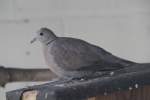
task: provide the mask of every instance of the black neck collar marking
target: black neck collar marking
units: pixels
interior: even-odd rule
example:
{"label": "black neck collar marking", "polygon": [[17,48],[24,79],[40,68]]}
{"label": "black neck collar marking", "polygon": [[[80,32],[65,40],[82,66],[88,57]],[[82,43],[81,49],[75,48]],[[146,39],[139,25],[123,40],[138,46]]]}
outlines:
{"label": "black neck collar marking", "polygon": [[46,43],[46,45],[50,44],[51,43],[57,39],[57,38],[54,39]]}

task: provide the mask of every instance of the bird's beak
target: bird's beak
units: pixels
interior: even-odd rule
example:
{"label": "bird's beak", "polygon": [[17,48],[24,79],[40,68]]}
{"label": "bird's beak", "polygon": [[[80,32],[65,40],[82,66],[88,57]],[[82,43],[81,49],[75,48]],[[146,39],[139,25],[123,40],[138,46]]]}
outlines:
{"label": "bird's beak", "polygon": [[31,44],[35,42],[37,39],[38,38],[33,38],[30,42]]}

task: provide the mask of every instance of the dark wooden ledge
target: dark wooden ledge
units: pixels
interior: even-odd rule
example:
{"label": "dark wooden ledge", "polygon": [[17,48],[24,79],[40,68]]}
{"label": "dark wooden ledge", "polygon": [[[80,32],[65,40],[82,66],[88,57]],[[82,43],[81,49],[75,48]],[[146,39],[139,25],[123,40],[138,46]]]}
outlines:
{"label": "dark wooden ledge", "polygon": [[[99,95],[106,95],[117,92],[131,91],[136,89],[139,88],[146,87],[144,86],[150,85],[150,64],[139,64],[132,66],[122,70],[111,72],[110,72],[106,75],[102,77],[95,78],[86,80],[75,80],[71,81],[61,80],[57,82],[50,82],[46,84],[40,85],[22,89],[7,92],[7,100],[21,100],[21,98],[23,98],[25,93],[29,92],[36,93],[36,95],[33,95],[37,98],[34,100],[81,100],[86,98],[95,97]],[[126,99],[115,99],[118,100],[128,100]],[[130,100],[134,100],[132,99],[127,99]],[[142,99],[145,100],[149,100],[147,99]]]}

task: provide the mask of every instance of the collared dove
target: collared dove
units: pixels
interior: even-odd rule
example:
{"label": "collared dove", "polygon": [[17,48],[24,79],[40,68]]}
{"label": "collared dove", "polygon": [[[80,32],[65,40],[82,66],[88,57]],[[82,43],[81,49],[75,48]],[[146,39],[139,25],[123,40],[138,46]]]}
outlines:
{"label": "collared dove", "polygon": [[53,31],[47,28],[42,28],[38,31],[37,32],[37,36],[33,39],[32,44],[35,40],[39,40],[42,43],[43,47],[44,55],[46,62],[48,65],[51,71],[55,73],[57,75],[62,78],[79,78],[89,76],[93,76],[97,74],[119,70],[134,64],[136,63],[126,60],[125,60],[115,56],[101,48],[95,45],[89,43],[83,40],[74,38],[64,37],[59,37],[55,35]]}

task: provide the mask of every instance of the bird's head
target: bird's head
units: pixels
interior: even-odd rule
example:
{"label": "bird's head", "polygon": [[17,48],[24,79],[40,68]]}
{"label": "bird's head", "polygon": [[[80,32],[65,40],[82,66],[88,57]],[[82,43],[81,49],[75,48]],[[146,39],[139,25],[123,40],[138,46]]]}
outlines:
{"label": "bird's head", "polygon": [[30,42],[32,43],[36,41],[37,40],[39,40],[41,43],[46,44],[56,39],[57,37],[54,33],[54,32],[47,28],[43,28],[39,29],[36,33],[37,33],[37,36]]}

